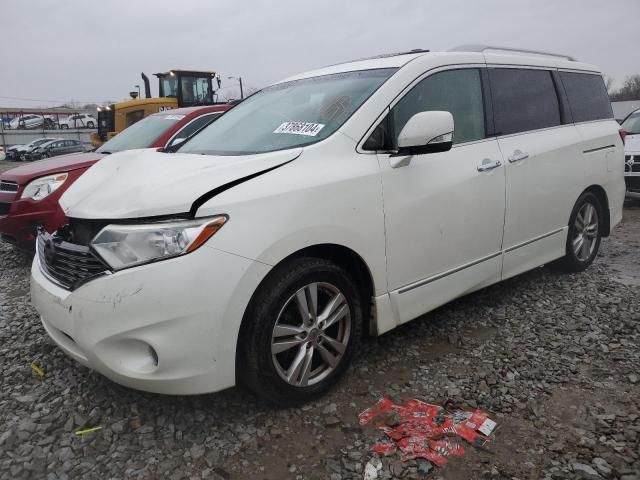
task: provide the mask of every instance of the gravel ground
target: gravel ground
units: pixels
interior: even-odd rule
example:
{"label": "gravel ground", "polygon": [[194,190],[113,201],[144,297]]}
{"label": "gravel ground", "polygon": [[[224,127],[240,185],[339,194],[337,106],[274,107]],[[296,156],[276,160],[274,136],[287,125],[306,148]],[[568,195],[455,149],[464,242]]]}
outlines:
{"label": "gravel ground", "polygon": [[[365,468],[376,471],[370,478],[512,479],[617,478],[621,480],[640,479],[640,203],[625,208],[625,221],[603,245],[599,260],[584,274],[562,275],[547,266],[465,297],[377,339],[366,340],[361,355],[343,381],[327,397],[298,409],[275,410],[239,389],[195,397],[170,397],[137,392],[119,386],[71,361],[49,341],[29,301],[28,274],[30,259],[7,245],[0,247],[0,479],[30,478],[253,479],[363,479]],[[466,454],[440,469],[424,461],[402,462],[394,456],[378,460],[368,450],[380,433],[358,428],[357,414],[384,394],[399,400],[419,398],[432,403],[481,408],[492,413],[498,424],[491,444],[483,451],[468,446]],[[101,426],[101,430],[80,437],[73,434],[77,429]],[[29,367],[33,360],[47,372],[42,380]]]}

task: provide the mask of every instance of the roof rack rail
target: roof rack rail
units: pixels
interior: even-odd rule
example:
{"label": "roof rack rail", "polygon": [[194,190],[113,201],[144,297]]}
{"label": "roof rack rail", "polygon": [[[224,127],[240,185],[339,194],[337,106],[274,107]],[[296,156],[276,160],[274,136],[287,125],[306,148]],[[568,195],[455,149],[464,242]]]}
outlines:
{"label": "roof rack rail", "polygon": [[414,54],[421,53],[427,53],[431,50],[418,48],[407,51],[388,53],[380,54],[355,60],[351,60],[350,62],[354,61],[371,60],[376,59],[387,58],[397,56]]}
{"label": "roof rack rail", "polygon": [[564,58],[570,61],[577,61],[574,57],[568,55],[549,52],[516,48],[484,45],[476,45],[474,44],[470,45],[465,45],[454,47],[448,51],[482,52],[489,50],[494,50],[518,53],[542,55]]}

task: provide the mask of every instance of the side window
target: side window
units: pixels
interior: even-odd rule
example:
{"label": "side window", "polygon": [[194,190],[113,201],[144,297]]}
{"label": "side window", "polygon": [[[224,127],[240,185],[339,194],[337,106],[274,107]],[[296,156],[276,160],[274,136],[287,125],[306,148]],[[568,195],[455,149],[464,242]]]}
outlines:
{"label": "side window", "polygon": [[415,86],[395,105],[390,114],[376,128],[362,146],[364,150],[389,150],[393,148],[398,135],[411,117],[417,113],[427,111],[448,111],[453,115],[455,128],[454,135],[454,143],[462,143],[485,138],[485,120],[481,79],[479,70],[470,68],[444,71],[434,74],[424,79]]}
{"label": "side window", "polygon": [[394,142],[391,133],[392,129],[391,126],[391,116],[389,113],[374,130],[369,137],[364,143],[362,148],[366,151],[370,151],[383,150],[388,151],[394,149]]}
{"label": "side window", "polygon": [[144,118],[144,110],[137,110],[130,112],[126,113],[126,120],[125,118],[126,127],[128,127],[137,122],[143,118]]}
{"label": "side window", "polygon": [[396,138],[410,118],[418,112],[443,110],[448,111],[453,115],[455,128],[454,135],[454,143],[461,143],[485,138],[485,121],[480,73],[479,69],[461,69],[441,72],[427,77],[419,83],[400,100],[392,110],[394,132]]}
{"label": "side window", "polygon": [[554,82],[550,71],[542,70],[506,68],[489,68],[489,74],[494,107],[495,125],[496,131],[502,135],[546,128],[561,125],[561,119],[558,98]]}
{"label": "side window", "polygon": [[174,138],[189,138],[196,132],[206,125],[212,122],[219,114],[213,115],[204,115],[195,119],[176,134]]}
{"label": "side window", "polygon": [[613,114],[611,105],[603,78],[599,75],[582,73],[560,72],[561,79],[566,92],[574,122],[580,122],[613,118]]}

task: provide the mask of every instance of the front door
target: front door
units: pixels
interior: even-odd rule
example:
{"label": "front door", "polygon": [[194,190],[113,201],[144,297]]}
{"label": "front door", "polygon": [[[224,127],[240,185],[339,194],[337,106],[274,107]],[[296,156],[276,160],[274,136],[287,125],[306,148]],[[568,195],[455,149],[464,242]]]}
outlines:
{"label": "front door", "polygon": [[501,267],[501,251],[505,210],[505,174],[502,156],[496,138],[487,138],[486,118],[484,108],[481,68],[458,68],[433,73],[417,83],[391,110],[386,125],[391,132],[388,136],[394,140],[410,117],[421,111],[445,110],[452,113],[455,125],[454,144],[450,151],[413,156],[407,165],[393,169],[391,154],[378,153],[382,171],[385,218],[388,285],[398,322],[405,322],[454,298],[499,280]]}

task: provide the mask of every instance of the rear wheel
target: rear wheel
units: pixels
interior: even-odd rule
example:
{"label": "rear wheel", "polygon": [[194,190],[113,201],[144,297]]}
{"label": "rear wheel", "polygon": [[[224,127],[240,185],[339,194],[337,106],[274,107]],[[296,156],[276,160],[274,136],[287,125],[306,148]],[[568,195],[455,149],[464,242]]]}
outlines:
{"label": "rear wheel", "polygon": [[585,192],[577,201],[570,217],[565,256],[558,262],[562,269],[568,272],[579,272],[585,270],[594,260],[598,252],[601,240],[602,222],[603,217],[602,207],[597,197],[592,192]]}
{"label": "rear wheel", "polygon": [[273,403],[281,405],[295,405],[323,394],[335,383],[344,372],[357,349],[362,334],[363,316],[363,303],[359,292],[349,274],[336,264],[323,259],[303,258],[290,261],[275,270],[255,294],[245,316],[239,342],[238,375],[240,382],[258,395]]}
{"label": "rear wheel", "polygon": [[92,129],[94,128],[94,123],[90,121],[87,124],[87,128]]}

